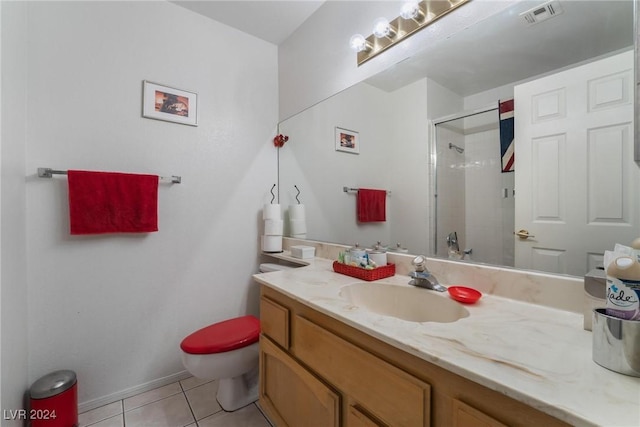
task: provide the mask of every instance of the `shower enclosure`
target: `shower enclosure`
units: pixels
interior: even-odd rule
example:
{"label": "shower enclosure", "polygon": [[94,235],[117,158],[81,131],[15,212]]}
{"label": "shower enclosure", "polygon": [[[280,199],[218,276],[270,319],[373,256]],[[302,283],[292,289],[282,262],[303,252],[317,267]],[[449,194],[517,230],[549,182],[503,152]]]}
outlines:
{"label": "shower enclosure", "polygon": [[464,258],[480,262],[510,266],[514,266],[514,173],[502,173],[501,162],[498,108],[494,107],[468,113],[462,113],[434,121],[435,131],[436,172],[435,187],[435,218],[434,243],[437,257],[450,257],[447,241],[451,241],[450,235],[455,232],[460,253],[469,252]]}

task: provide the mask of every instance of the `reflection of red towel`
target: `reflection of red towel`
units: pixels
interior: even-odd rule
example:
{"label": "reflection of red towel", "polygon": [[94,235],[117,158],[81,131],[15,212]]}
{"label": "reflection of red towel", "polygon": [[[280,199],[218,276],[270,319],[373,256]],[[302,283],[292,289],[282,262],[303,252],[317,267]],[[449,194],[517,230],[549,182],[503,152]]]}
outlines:
{"label": "reflection of red towel", "polygon": [[157,212],[158,176],[107,172],[96,172],[68,170],[68,181],[70,217],[70,234],[93,234],[135,232],[151,232],[158,231],[157,218]]}
{"label": "reflection of red towel", "polygon": [[387,194],[385,190],[364,189],[360,188],[357,194],[357,220],[360,222],[373,222],[386,221],[386,196]]}

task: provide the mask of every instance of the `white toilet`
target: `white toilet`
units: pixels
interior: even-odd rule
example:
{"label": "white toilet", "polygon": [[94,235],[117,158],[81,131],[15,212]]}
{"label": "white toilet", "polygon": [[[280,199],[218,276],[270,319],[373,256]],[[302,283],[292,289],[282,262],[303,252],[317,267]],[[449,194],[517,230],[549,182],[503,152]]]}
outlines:
{"label": "white toilet", "polygon": [[[234,411],[258,400],[258,369],[260,322],[255,316],[248,315],[219,322],[200,329],[186,337],[180,344],[182,355],[182,362],[186,370],[196,378],[207,379],[219,379],[217,398],[218,402],[225,411]],[[261,272],[275,271],[291,268],[283,265],[275,264],[263,264],[259,267]]]}

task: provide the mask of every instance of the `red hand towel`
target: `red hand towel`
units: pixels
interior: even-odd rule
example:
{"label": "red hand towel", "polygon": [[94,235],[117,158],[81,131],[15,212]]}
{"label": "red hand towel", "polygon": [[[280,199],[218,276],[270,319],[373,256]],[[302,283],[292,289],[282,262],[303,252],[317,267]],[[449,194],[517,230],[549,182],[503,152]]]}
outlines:
{"label": "red hand towel", "polygon": [[387,193],[385,190],[363,189],[362,188],[358,190],[357,197],[357,218],[359,222],[381,222],[386,221],[386,197]]}
{"label": "red hand towel", "polygon": [[68,170],[68,181],[70,217],[70,231],[72,235],[83,234],[129,233],[158,231],[157,218],[157,194],[159,177],[154,175],[144,175],[109,172],[97,172]]}

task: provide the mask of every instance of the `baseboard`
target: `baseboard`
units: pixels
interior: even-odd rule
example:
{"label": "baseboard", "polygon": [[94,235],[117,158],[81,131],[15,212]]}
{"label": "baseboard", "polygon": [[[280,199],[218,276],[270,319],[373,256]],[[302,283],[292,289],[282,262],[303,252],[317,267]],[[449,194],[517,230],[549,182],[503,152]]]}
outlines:
{"label": "baseboard", "polygon": [[98,398],[89,401],[83,402],[78,405],[78,412],[81,413],[124,399],[128,398],[147,391],[173,383],[193,376],[185,370],[183,371],[136,386]]}

